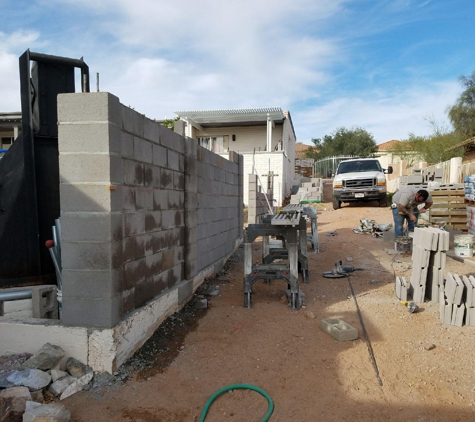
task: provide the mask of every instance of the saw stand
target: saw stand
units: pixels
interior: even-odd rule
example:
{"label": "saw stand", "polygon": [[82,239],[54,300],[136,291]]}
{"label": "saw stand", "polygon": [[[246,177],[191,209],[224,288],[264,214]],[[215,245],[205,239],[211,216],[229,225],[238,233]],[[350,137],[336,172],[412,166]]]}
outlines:
{"label": "saw stand", "polygon": [[[287,282],[290,290],[290,309],[297,309],[301,307],[302,301],[298,284],[298,271],[300,266],[303,282],[308,284],[307,231],[307,225],[302,205],[292,205],[282,209],[279,214],[265,216],[261,224],[250,224],[244,232],[244,308],[252,308],[252,286],[257,280],[262,279],[267,283],[272,279],[282,279]],[[262,264],[252,264],[252,244],[259,236],[263,236],[262,255]],[[283,248],[269,248],[269,239],[272,236],[283,241]],[[312,224],[312,245],[318,247],[318,237],[316,237],[316,216],[314,214]],[[276,259],[287,260],[287,264],[279,264],[273,263]]]}

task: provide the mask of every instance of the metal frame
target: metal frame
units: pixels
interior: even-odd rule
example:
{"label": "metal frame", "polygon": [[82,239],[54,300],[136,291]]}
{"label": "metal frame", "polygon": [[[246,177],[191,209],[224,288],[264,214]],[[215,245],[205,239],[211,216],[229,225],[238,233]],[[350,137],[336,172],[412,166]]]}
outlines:
{"label": "metal frame", "polygon": [[[59,168],[57,110],[57,94],[62,93],[75,93],[75,68],[81,68],[81,88],[84,93],[89,91],[89,69],[82,59],[73,59],[36,53],[28,50],[19,57],[21,97],[22,132],[0,162],[0,243],[9,249],[0,257],[0,286],[4,287],[31,284],[55,283],[54,266],[45,244],[46,240],[51,239],[51,227],[60,215]],[[36,66],[31,66],[31,62],[35,62]]]}
{"label": "metal frame", "polygon": [[[290,290],[290,309],[297,309],[301,308],[302,300],[298,284],[298,276],[299,266],[302,273],[302,279],[304,283],[308,283],[308,271],[307,240],[311,241],[313,246],[318,248],[318,240],[316,220],[316,214],[311,208],[300,205],[291,205],[282,209],[279,214],[265,216],[261,224],[250,224],[244,232],[244,307],[252,308],[252,286],[257,280],[262,279],[267,282],[273,279],[281,279],[287,282]],[[262,264],[252,264],[252,243],[259,237],[263,237],[262,250]],[[269,236],[276,237],[284,242],[284,248],[269,248]],[[307,222],[304,213],[312,219],[312,233],[309,238],[307,231]],[[272,264],[277,259],[289,260],[287,264]]]}

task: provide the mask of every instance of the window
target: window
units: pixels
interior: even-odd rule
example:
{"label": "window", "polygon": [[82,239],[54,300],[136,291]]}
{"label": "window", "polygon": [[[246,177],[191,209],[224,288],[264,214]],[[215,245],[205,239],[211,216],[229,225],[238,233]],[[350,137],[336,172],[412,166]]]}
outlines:
{"label": "window", "polygon": [[218,136],[214,137],[197,137],[199,145],[207,149],[216,153],[220,153],[224,152],[223,140],[223,136]]}
{"label": "window", "polygon": [[14,138],[12,137],[3,137],[2,136],[1,141],[0,149],[8,149],[12,145]]}

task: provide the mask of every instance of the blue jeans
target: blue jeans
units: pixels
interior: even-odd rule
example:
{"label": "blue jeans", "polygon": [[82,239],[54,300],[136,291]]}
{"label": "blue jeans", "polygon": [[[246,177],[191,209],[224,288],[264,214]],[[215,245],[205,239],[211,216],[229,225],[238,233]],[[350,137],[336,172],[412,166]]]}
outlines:
{"label": "blue jeans", "polygon": [[[392,208],[393,217],[394,223],[394,233],[396,237],[404,235],[404,223],[407,219],[407,223],[409,232],[414,232],[415,223],[410,220],[409,216],[403,215],[398,214],[399,210],[398,208]],[[411,211],[417,218],[419,213],[417,208]]]}

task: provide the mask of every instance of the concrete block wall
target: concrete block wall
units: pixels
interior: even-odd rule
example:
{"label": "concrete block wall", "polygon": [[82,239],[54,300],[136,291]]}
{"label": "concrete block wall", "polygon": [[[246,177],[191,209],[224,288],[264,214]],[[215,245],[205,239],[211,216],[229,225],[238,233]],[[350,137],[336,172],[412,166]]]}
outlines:
{"label": "concrete block wall", "polygon": [[221,266],[242,234],[242,156],[231,152],[229,161],[197,145],[195,141],[173,132],[120,103],[118,98],[108,93],[59,94],[58,101],[63,279],[63,306],[61,320],[62,324],[110,328],[120,322],[127,313],[174,289],[179,289],[178,300],[183,304],[193,293],[193,279],[201,270],[212,265]]}
{"label": "concrete block wall", "polygon": [[[203,269],[214,264],[233,251],[236,239],[242,237],[243,198],[242,179],[242,156],[231,150],[228,160],[198,145],[191,139],[187,139],[193,150],[186,158],[196,164],[196,192],[187,190],[187,226],[189,230],[186,242],[187,255],[186,272],[186,278],[190,279]],[[192,179],[193,166],[189,166],[186,177]],[[195,183],[190,183],[190,189],[194,189]],[[196,158],[194,153],[196,147]]]}
{"label": "concrete block wall", "polygon": [[248,175],[249,184],[248,215],[248,224],[255,224],[259,223],[262,216],[270,213],[268,203],[272,208],[273,200],[272,194],[264,193],[261,191],[260,186],[258,182],[257,175],[253,174]]}

